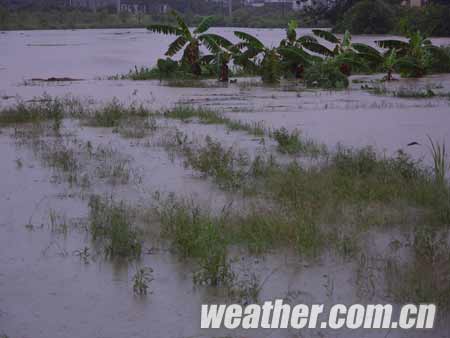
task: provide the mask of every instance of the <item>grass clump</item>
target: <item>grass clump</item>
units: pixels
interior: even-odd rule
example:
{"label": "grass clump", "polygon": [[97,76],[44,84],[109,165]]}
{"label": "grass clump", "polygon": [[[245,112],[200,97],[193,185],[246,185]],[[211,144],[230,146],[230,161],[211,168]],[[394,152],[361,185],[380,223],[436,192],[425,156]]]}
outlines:
{"label": "grass clump", "polygon": [[265,126],[263,121],[255,122],[244,122],[239,120],[235,120],[229,119],[226,121],[226,125],[230,130],[237,131],[244,131],[250,134],[258,137],[262,137],[268,134],[268,130]]}
{"label": "grass clump", "polygon": [[295,249],[300,253],[309,256],[315,255],[324,242],[323,233],[317,225],[314,220],[310,219],[305,211],[295,211],[278,204],[276,204],[271,208],[264,208],[252,207],[250,211],[246,213],[233,215],[230,219],[228,225],[227,230],[234,243],[244,245],[248,248],[250,252],[260,254],[274,248],[287,246]]}
{"label": "grass clump", "polygon": [[190,106],[179,105],[172,109],[165,112],[163,117],[185,121],[191,120],[195,118],[201,122],[207,124],[224,124],[229,130],[238,131],[243,131],[256,136],[263,136],[268,133],[262,122],[256,122],[252,123],[235,120],[228,118],[218,111]]}
{"label": "grass clump", "polygon": [[213,110],[198,108],[191,106],[179,105],[174,108],[165,112],[164,117],[173,119],[177,119],[185,121],[195,118],[198,118],[201,122],[209,124],[221,124],[225,123],[226,119],[220,113]]}
{"label": "grass clump", "polygon": [[214,286],[225,285],[229,283],[233,278],[227,256],[227,244],[222,227],[222,219],[219,217],[213,217],[208,214],[203,213],[199,207],[191,203],[169,199],[163,203],[159,210],[159,215],[161,220],[163,236],[170,238],[176,251],[186,258],[194,258],[198,264],[199,269],[194,275],[194,282],[198,284],[206,284]]}
{"label": "grass clump", "polygon": [[[240,212],[227,209],[216,215],[212,215],[191,201],[177,200],[173,197],[163,202],[158,210],[163,228],[163,236],[171,238],[175,250],[184,257],[203,257],[205,265],[204,269],[210,276],[212,271],[218,272],[226,270],[223,259],[226,254],[226,248],[230,245],[243,245],[251,252],[260,254],[270,249],[287,245],[296,249],[303,254],[308,255],[315,254],[323,243],[322,232],[305,212],[293,212],[289,209],[279,205],[261,208],[253,207],[247,212]],[[208,270],[209,265],[213,266]]]}
{"label": "grass clump", "polygon": [[130,211],[123,202],[117,203],[112,200],[102,198],[98,196],[94,196],[90,198],[89,207],[89,227],[93,240],[101,243],[104,247],[106,255],[110,257],[115,257],[138,258],[141,256],[142,246],[141,233],[132,222],[134,218]]}
{"label": "grass clump", "polygon": [[134,294],[139,295],[147,295],[149,286],[150,283],[154,280],[153,275],[153,269],[152,269],[148,267],[144,267],[142,268],[138,268],[136,272],[133,277],[133,290]]}
{"label": "grass clump", "polygon": [[428,137],[430,144],[430,151],[433,159],[433,163],[434,175],[436,179],[437,184],[443,186],[446,184],[446,177],[447,171],[449,167],[447,160],[447,156],[445,143],[440,144],[436,142],[429,136]]}
{"label": "grass clump", "polygon": [[113,185],[122,184],[126,184],[131,181],[135,182],[139,182],[141,178],[136,170],[131,165],[131,160],[126,155],[122,154],[116,149],[106,146],[99,145],[96,149],[90,152],[90,157],[97,162],[94,173],[97,178],[106,180],[109,183]]}
{"label": "grass clump", "polygon": [[122,120],[117,130],[120,135],[125,138],[131,138],[140,139],[145,137],[151,133],[157,130],[158,126],[155,117],[143,118],[137,118],[129,117],[123,120]]}
{"label": "grass clump", "polygon": [[187,166],[189,166],[207,176],[213,177],[223,188],[234,189],[242,186],[244,180],[247,173],[247,168],[250,162],[248,156],[242,152],[238,152],[232,147],[228,148],[224,148],[218,141],[214,141],[211,137],[207,136],[205,140],[205,145],[198,148],[192,148],[186,147],[184,151],[186,158],[185,162]]}
{"label": "grass clump", "polygon": [[87,125],[95,127],[119,127],[120,123],[125,120],[131,118],[145,118],[154,115],[140,104],[140,106],[132,105],[127,106],[121,103],[117,99],[113,99],[112,101],[106,104],[102,107],[94,109],[87,113]]}
{"label": "grass clump", "polygon": [[63,105],[61,101],[52,99],[48,96],[45,96],[41,99],[30,102],[19,101],[15,106],[3,108],[0,112],[0,124],[4,125],[25,123],[32,122],[38,122],[62,117],[63,113]]}
{"label": "grass clump", "polygon": [[41,98],[37,98],[29,102],[20,101],[14,105],[9,107],[6,107],[0,110],[0,126],[6,126],[15,124],[32,123],[38,123],[48,121],[53,121],[54,127],[55,130],[59,130],[64,114],[64,105],[62,101],[58,99],[54,99],[47,95],[45,95]]}
{"label": "grass clump", "polygon": [[[408,243],[412,250],[413,257],[412,261],[402,262],[397,259],[391,259],[387,261],[386,268],[386,275],[388,284],[388,288],[396,300],[400,302],[433,303],[445,310],[450,309],[450,283],[448,277],[450,273],[450,262],[449,255],[450,249],[448,243],[448,232],[438,232],[430,226],[416,227],[412,243]],[[403,283],[397,283],[400,279]]]}
{"label": "grass clump", "polygon": [[287,129],[283,127],[283,128],[273,131],[272,136],[278,144],[278,149],[281,153],[292,154],[301,154],[313,156],[325,155],[327,151],[325,146],[318,144],[312,140],[307,138],[302,137],[300,131],[296,130],[290,133]]}
{"label": "grass clump", "polygon": [[403,88],[402,88],[397,91],[394,92],[394,96],[402,98],[432,98],[437,96],[435,92],[431,89],[430,88],[422,90],[418,90]]}

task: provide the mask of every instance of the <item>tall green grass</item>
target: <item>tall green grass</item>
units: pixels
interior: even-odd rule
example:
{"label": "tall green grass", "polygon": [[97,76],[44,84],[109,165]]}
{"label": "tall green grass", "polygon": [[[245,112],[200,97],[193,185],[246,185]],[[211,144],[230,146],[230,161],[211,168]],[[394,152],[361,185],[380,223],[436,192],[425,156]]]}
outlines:
{"label": "tall green grass", "polygon": [[94,242],[100,243],[103,247],[107,256],[112,257],[127,257],[136,258],[140,257],[142,250],[142,236],[140,230],[132,223],[133,216],[130,210],[123,202],[117,203],[112,200],[102,198],[98,196],[94,196],[90,198],[89,207],[89,213],[90,233]]}

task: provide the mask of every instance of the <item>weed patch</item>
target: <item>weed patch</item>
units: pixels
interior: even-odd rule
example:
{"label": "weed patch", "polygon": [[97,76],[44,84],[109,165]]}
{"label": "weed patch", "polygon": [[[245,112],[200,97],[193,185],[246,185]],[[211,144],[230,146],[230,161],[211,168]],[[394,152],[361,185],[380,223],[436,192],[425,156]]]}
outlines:
{"label": "weed patch", "polygon": [[153,115],[153,113],[145,108],[141,105],[131,105],[127,106],[121,103],[117,99],[113,99],[112,101],[106,104],[102,107],[92,109],[85,113],[86,123],[87,125],[95,127],[119,127],[120,123],[124,120],[132,118],[145,118]]}
{"label": "weed patch", "polygon": [[301,131],[295,130],[290,133],[286,128],[282,128],[272,132],[272,136],[278,144],[278,148],[280,152],[290,154],[301,154],[316,157],[320,155],[325,155],[327,152],[326,146],[319,144],[308,138],[303,137],[300,132]]}
{"label": "weed patch", "polygon": [[99,242],[103,247],[107,256],[112,257],[116,257],[139,258],[142,250],[142,237],[141,233],[133,223],[135,218],[130,209],[122,202],[118,203],[108,199],[103,199],[97,195],[90,198],[89,207],[89,225],[90,233],[94,242]]}
{"label": "weed patch", "polygon": [[154,280],[153,275],[153,269],[152,269],[148,267],[144,267],[142,268],[138,268],[136,272],[133,277],[133,290],[134,294],[139,295],[147,295],[149,287],[149,284]]}

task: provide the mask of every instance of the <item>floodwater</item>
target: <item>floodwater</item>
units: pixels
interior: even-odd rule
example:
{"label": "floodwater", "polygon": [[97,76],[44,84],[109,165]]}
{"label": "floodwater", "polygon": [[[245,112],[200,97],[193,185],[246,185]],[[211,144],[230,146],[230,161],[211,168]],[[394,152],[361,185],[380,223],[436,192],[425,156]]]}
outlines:
{"label": "floodwater", "polygon": [[[223,191],[183,166],[182,160],[172,158],[158,143],[154,136],[137,141],[123,138],[107,129],[82,127],[72,121],[65,121],[64,128],[79,143],[110,147],[127,158],[137,177],[126,184],[114,185],[100,181],[81,191],[58,179],[57,174],[44,165],[30,147],[18,145],[12,129],[2,129],[0,135],[0,331],[11,338],[78,337],[83,338],[156,337],[167,338],[212,337],[391,337],[444,338],[450,336],[450,328],[444,317],[433,331],[367,331],[333,332],[325,330],[290,331],[284,330],[250,331],[200,330],[200,307],[202,303],[227,302],[219,290],[192,284],[192,263],[180,260],[167,249],[167,245],[150,236],[144,248],[151,249],[138,264],[153,267],[155,280],[150,285],[151,294],[143,298],[132,295],[132,278],[138,263],[105,261],[101,255],[93,256],[89,264],[82,262],[75,252],[89,244],[85,231],[77,225],[88,217],[88,196],[93,193],[111,196],[138,206],[150,208],[155,191],[193,198],[208,208],[216,209],[233,202],[239,204],[239,198]],[[299,88],[262,86],[253,80],[239,79],[237,83],[224,86],[210,82],[197,88],[168,86],[156,81],[106,80],[108,76],[126,73],[135,66],[151,66],[161,57],[172,38],[151,34],[143,30],[32,31],[0,33],[0,106],[12,104],[19,97],[25,100],[48,93],[53,96],[72,96],[106,102],[116,97],[125,102],[140,102],[158,108],[184,103],[217,108],[242,121],[263,121],[267,127],[299,128],[307,135],[331,147],[340,142],[350,146],[372,145],[390,154],[401,148],[421,159],[429,151],[424,147],[406,148],[413,140],[426,145],[427,135],[450,144],[450,102],[448,98],[408,99],[375,95],[361,89],[359,81],[353,83],[350,91],[309,91]],[[374,303],[391,301],[382,285],[382,271],[373,271],[370,277],[357,275],[358,264],[325,254],[316,261],[308,261],[287,250],[256,257],[234,253],[240,259],[235,265],[236,271],[253,271],[264,282],[259,301],[284,297],[295,303]],[[176,126],[192,136],[212,135],[224,142],[254,153],[262,146],[259,141],[244,133],[226,131],[222,126],[187,124],[159,120],[167,129]],[[390,243],[406,236],[401,230],[394,228],[369,232],[362,241],[374,257],[387,257]],[[435,92],[450,93],[450,75],[439,75],[416,80],[400,80],[388,86],[414,89],[433,88]],[[283,30],[251,30],[266,43],[275,44],[283,37]],[[70,225],[66,234],[51,230],[49,215],[55,212]],[[49,77],[71,77],[82,81],[58,83],[36,83],[29,79]],[[370,43],[382,37],[355,36],[354,41]],[[233,28],[212,30],[231,38]],[[433,39],[435,44],[450,45],[450,38]],[[377,77],[355,76],[353,80],[372,80]]]}

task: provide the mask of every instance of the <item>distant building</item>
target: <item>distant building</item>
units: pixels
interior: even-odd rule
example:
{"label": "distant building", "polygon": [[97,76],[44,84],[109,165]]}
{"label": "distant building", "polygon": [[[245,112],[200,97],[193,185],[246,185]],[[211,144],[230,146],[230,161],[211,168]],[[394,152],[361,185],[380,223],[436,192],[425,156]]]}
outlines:
{"label": "distant building", "polygon": [[326,9],[330,9],[336,6],[338,0],[294,0],[293,3],[293,10],[298,11],[304,11],[310,9],[319,9],[321,8]]}
{"label": "distant building", "polygon": [[136,14],[139,13],[154,13],[158,14],[167,13],[169,9],[169,5],[162,3],[156,3],[150,0],[119,0],[119,8],[121,12],[128,12]]}
{"label": "distant building", "polygon": [[243,5],[253,7],[261,7],[269,5],[276,6],[285,6],[286,8],[290,8],[295,11],[301,11],[309,9],[326,8],[331,8],[336,4],[337,0],[244,0]]}

